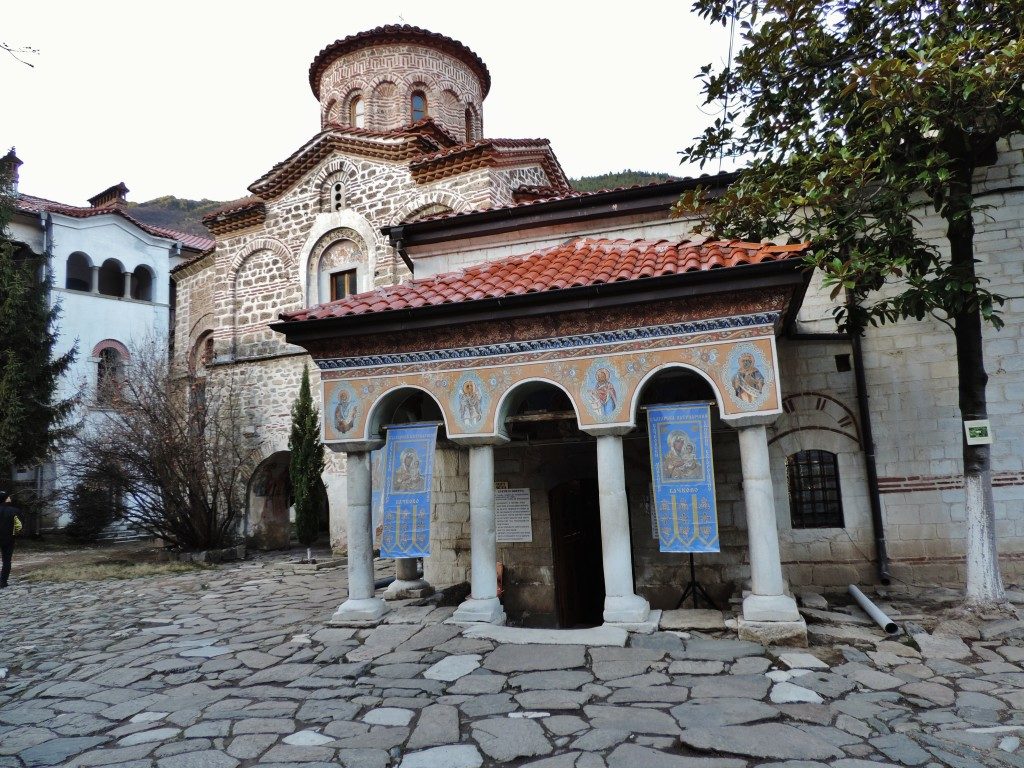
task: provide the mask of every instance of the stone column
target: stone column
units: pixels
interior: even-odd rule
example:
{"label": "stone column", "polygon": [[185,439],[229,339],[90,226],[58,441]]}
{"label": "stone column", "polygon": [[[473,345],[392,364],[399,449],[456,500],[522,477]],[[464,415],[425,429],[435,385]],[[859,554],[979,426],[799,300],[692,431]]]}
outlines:
{"label": "stone column", "polygon": [[123,298],[127,299],[131,299],[131,284],[132,272],[127,272],[123,272],[124,282]]}
{"label": "stone column", "polygon": [[495,512],[494,507],[494,464],[493,445],[470,445],[470,473],[471,577],[471,595],[458,607],[452,619],[460,623],[478,622],[505,624],[505,613],[497,595]]}
{"label": "stone column", "polygon": [[99,286],[100,266],[90,266],[91,274],[90,292],[95,294],[99,292]]}
{"label": "stone column", "polygon": [[346,470],[347,484],[348,598],[338,609],[332,619],[332,623],[365,622],[369,623],[378,622],[388,609],[383,600],[374,596],[373,549],[373,537],[371,513],[371,484],[370,455],[368,451],[348,452]]}
{"label": "stone column", "polygon": [[749,556],[751,567],[751,594],[744,599],[739,636],[766,642],[806,644],[806,626],[792,597],[786,595],[782,570],[765,422],[754,421],[738,427],[741,456],[741,465],[747,521]]}
{"label": "stone column", "polygon": [[597,459],[602,550],[605,588],[605,603],[603,618],[606,623],[642,623],[649,620],[650,606],[647,600],[635,594],[633,588],[631,543],[621,434],[598,434],[597,439]]}

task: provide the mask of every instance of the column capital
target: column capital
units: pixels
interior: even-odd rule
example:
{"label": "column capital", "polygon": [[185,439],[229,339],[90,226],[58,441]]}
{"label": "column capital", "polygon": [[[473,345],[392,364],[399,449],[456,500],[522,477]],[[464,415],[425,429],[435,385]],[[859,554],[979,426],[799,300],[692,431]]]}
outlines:
{"label": "column capital", "polygon": [[500,434],[491,435],[461,436],[448,434],[448,439],[452,442],[464,447],[497,446],[501,446],[510,442],[510,438]]}
{"label": "column capital", "polygon": [[774,423],[781,415],[781,411],[777,413],[728,416],[723,416],[721,420],[737,430],[749,427],[758,426],[767,426]]}
{"label": "column capital", "polygon": [[379,438],[370,440],[358,440],[346,441],[342,443],[325,443],[325,447],[333,452],[346,454],[353,453],[367,453],[378,449],[384,446],[385,441]]}
{"label": "column capital", "polygon": [[631,425],[596,425],[579,428],[585,433],[594,437],[609,436],[623,436],[633,431],[635,427]]}

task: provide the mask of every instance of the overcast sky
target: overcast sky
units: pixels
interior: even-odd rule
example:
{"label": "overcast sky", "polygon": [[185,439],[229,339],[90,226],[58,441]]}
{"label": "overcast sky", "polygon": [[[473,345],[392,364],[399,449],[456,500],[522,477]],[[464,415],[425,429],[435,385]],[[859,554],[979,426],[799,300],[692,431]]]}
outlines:
{"label": "overcast sky", "polygon": [[727,50],[727,33],[690,14],[689,3],[640,0],[603,6],[593,3],[523,0],[511,3],[415,2],[411,0],[247,2],[179,0],[167,2],[47,1],[6,4],[0,42],[39,48],[30,68],[1,54],[0,147],[15,146],[22,161],[21,191],[75,204],[122,180],[130,189],[129,199],[140,202],[161,195],[222,200],[244,196],[248,185],[319,130],[318,105],[307,83],[308,66],[319,50],[336,39],[384,24],[409,23],[458,39],[480,55],[490,69],[493,87],[484,103],[484,132],[489,137],[548,138],[568,175],[575,177],[629,168],[678,174],[697,171],[679,166],[677,152],[712,119],[701,110],[696,72],[703,63],[723,61]]}

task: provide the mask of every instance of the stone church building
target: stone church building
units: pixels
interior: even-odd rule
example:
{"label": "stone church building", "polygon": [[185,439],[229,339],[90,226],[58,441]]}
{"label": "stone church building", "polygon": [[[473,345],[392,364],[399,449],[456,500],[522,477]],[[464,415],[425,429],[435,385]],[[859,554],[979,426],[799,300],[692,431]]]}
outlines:
{"label": "stone church building", "polygon": [[[652,608],[674,608],[689,575],[686,555],[661,553],[652,520],[646,408],[659,403],[709,402],[721,551],[696,558],[700,580],[714,595],[747,588],[742,618],[750,637],[781,637],[802,632],[788,585],[842,586],[854,581],[962,581],[965,534],[955,356],[949,329],[929,320],[874,329],[858,344],[836,333],[829,298],[799,261],[808,246],[706,241],[669,213],[672,204],[696,179],[595,193],[574,192],[547,141],[485,138],[482,107],[491,82],[484,62],[461,42],[410,26],[390,26],[354,35],[327,46],[310,65],[310,85],[321,106],[321,128],[310,140],[251,184],[251,195],[208,216],[217,247],[176,270],[178,304],[175,348],[184,362],[244,385],[254,428],[267,456],[250,485],[248,534],[266,547],[286,544],[288,416],[304,363],[320,378],[325,441],[332,450],[326,475],[332,544],[350,551],[350,596],[341,617],[373,619],[384,609],[372,590],[369,451],[382,445],[388,424],[427,421],[440,425],[435,456],[430,556],[424,559],[424,578],[436,586],[470,580],[473,593],[456,615],[471,621],[513,621],[536,626],[570,626],[607,621],[642,623]],[[1024,458],[1016,449],[1024,434],[1020,298],[1010,298],[1004,330],[987,332],[998,542],[1007,576],[1024,571]],[[978,225],[979,268],[997,292],[1018,297],[1022,280],[1024,142],[1014,137],[976,182],[992,208]],[[528,490],[530,537],[506,542],[495,533],[495,487]],[[943,222],[923,216],[923,227],[941,243]],[[704,183],[728,185],[726,174]]]}

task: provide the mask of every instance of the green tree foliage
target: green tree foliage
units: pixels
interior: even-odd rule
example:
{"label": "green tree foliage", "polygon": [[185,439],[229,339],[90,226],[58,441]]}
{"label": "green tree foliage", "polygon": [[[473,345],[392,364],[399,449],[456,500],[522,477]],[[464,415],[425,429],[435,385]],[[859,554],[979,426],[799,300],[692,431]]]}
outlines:
{"label": "green tree foliage", "polygon": [[[10,177],[0,177],[0,470],[2,478],[9,478],[12,465],[34,464],[45,459],[53,445],[73,432],[72,421],[75,398],[58,399],[57,388],[61,375],[68,370],[75,358],[75,348],[55,357],[53,353],[57,338],[58,305],[49,303],[52,278],[45,255],[37,255],[11,240],[9,227],[13,214]],[[0,164],[0,175],[7,172]]]}
{"label": "green tree foliage", "polygon": [[203,216],[223,205],[221,201],[183,199],[168,194],[145,202],[128,204],[128,213],[139,220],[151,225],[205,237],[212,237],[202,222]]}
{"label": "green tree foliage", "polygon": [[611,172],[595,176],[582,177],[570,180],[571,187],[579,191],[596,191],[678,180],[678,177],[666,174],[654,173],[628,169],[618,172]]}
{"label": "green tree foliage", "polygon": [[[958,2],[927,0],[696,0],[695,10],[713,23],[737,23],[743,42],[734,62],[716,72],[710,64],[701,71],[707,104],[725,105],[724,114],[682,153],[684,161],[708,162],[724,156],[745,164],[739,179],[720,197],[711,201],[701,189],[683,196],[676,209],[681,215],[696,215],[704,229],[723,236],[750,239],[789,237],[814,241],[810,264],[822,270],[834,297],[843,297],[836,310],[839,326],[860,334],[867,325],[932,316],[949,326],[956,340],[962,418],[986,418],[986,381],[982,348],[982,323],[1002,326],[998,310],[1003,301],[976,272],[973,242],[975,215],[985,207],[973,197],[972,181],[975,171],[994,160],[998,141],[1024,129],[1024,1]],[[996,562],[989,447],[964,445],[968,530],[968,598],[981,601],[1001,599],[1003,592]],[[922,238],[917,220],[930,204],[947,223],[948,250]]]}
{"label": "green tree foliage", "polygon": [[295,505],[297,537],[303,545],[311,545],[318,536],[318,518],[325,500],[325,492],[321,476],[325,467],[324,448],[320,436],[320,420],[318,410],[313,403],[310,388],[308,368],[304,366],[299,394],[293,406],[291,431],[289,439],[290,460],[289,475]]}

